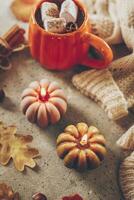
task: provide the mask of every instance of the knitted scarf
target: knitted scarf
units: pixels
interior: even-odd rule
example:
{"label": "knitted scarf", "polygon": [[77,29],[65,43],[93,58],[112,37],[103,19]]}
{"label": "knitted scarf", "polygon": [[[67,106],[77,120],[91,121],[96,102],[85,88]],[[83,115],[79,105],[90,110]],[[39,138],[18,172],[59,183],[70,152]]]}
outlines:
{"label": "knitted scarf", "polygon": [[[74,76],[72,80],[75,87],[81,91],[81,92],[100,104],[102,108],[106,111],[110,119],[116,120],[128,114],[128,109],[134,107],[134,55],[133,51],[134,47],[134,1],[132,0],[116,0],[82,0],[86,6],[88,10],[91,23],[92,27],[92,32],[102,38],[108,43],[113,45],[118,44],[124,41],[126,45],[131,51],[132,53],[129,55],[113,61],[110,65],[108,69],[100,70],[88,70]],[[92,73],[92,79],[91,75]]]}

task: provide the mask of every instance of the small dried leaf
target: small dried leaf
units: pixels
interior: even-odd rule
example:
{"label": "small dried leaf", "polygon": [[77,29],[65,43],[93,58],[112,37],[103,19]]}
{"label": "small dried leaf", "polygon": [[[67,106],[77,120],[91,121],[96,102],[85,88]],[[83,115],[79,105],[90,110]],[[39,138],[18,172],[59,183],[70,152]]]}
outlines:
{"label": "small dried leaf", "polygon": [[78,194],[73,195],[75,196],[67,196],[62,198],[62,200],[83,200],[83,198]]}
{"label": "small dried leaf", "polygon": [[0,186],[0,199],[3,200],[20,200],[19,195],[18,193],[15,193],[15,195],[11,187],[6,185],[5,183],[1,183]]}
{"label": "small dried leaf", "polygon": [[38,155],[39,157],[39,152],[37,149],[29,147],[27,144],[28,143],[32,142],[33,139],[32,136],[28,135],[24,136],[25,135],[20,135],[16,134],[17,130],[18,129],[14,126],[11,126],[5,127],[3,123],[1,121],[0,124],[0,164],[5,165],[7,165],[11,158],[13,161],[17,170],[19,171],[23,171],[26,165],[27,166],[31,168],[34,168],[36,164],[34,160]]}
{"label": "small dried leaf", "polygon": [[34,8],[35,4],[40,0],[24,0],[26,1],[18,0],[14,0],[13,2],[12,0],[11,9],[13,13],[16,17],[17,19],[22,21],[24,22],[28,22],[33,8]]}

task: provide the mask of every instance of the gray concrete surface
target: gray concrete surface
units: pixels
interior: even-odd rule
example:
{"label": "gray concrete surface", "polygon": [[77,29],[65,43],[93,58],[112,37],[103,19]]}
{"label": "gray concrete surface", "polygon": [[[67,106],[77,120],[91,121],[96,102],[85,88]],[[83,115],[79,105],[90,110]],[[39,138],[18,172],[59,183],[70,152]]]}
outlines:
{"label": "gray concrete surface", "polygon": [[[14,190],[19,191],[23,200],[29,199],[34,192],[44,192],[50,200],[59,200],[63,195],[67,195],[75,193],[79,193],[87,200],[118,200],[122,198],[118,186],[118,170],[119,164],[122,158],[122,154],[116,146],[115,142],[126,129],[133,123],[134,115],[130,114],[127,118],[116,123],[108,119],[106,114],[94,102],[80,94],[72,85],[71,80],[72,75],[80,70],[77,69],[63,73],[65,72],[51,72],[44,69],[35,61],[31,57],[27,50],[23,53],[17,54],[12,57],[13,68],[9,71],[5,72],[0,71],[0,85],[6,92],[7,97],[2,105],[0,103],[0,120],[2,120],[8,124],[13,124],[17,125],[19,133],[32,134],[34,138],[34,144],[40,150],[41,158],[37,160],[37,165],[36,170],[26,169],[24,173],[17,172],[12,162],[6,167],[0,166],[0,181],[3,181],[13,186]],[[105,136],[107,141],[108,154],[102,165],[97,169],[83,173],[79,173],[74,170],[67,169],[63,164],[62,160],[60,160],[56,154],[56,147],[55,149],[56,138],[66,125],[70,124],[74,124],[82,121],[86,121],[89,125],[92,124],[98,127]],[[56,125],[50,126],[46,129],[41,129],[36,126],[29,123],[20,111],[20,95],[24,88],[26,88],[29,83],[34,80],[39,80],[43,78],[48,78],[57,81],[63,88],[68,98],[68,111],[62,120]]]}
{"label": "gray concrete surface", "polygon": [[[35,170],[28,169],[23,173],[17,172],[12,163],[5,167],[0,166],[0,180],[5,182],[13,187],[15,191],[19,191],[22,200],[30,200],[33,193],[37,192],[41,192],[45,193],[49,200],[60,200],[63,195],[67,195],[77,193],[81,194],[85,200],[122,200],[118,185],[118,170],[120,162],[123,158],[123,154],[117,147],[115,143],[118,138],[134,123],[134,116],[131,112],[128,117],[117,122],[110,121],[107,116],[100,107],[95,104],[94,102],[80,94],[73,86],[71,82],[72,75],[80,70],[74,70],[66,72],[51,72],[43,69],[40,65],[32,59],[28,51],[23,53],[17,54],[12,57],[13,67],[11,70],[6,72],[0,71],[0,87],[4,88],[7,96],[3,104],[0,104],[0,120],[8,124],[13,124],[17,125],[19,134],[20,133],[33,135],[34,139],[33,146],[36,146],[40,150],[41,158],[37,160],[37,166]],[[63,164],[63,161],[58,158],[55,147],[57,135],[64,129],[64,127],[69,124],[74,124],[83,121],[87,122],[89,125],[92,124],[98,127],[105,136],[107,141],[108,154],[102,165],[97,169],[83,173],[79,173],[74,170],[67,169]],[[31,81],[43,79],[41,78],[48,78],[57,81],[63,88],[68,98],[68,111],[62,120],[56,126],[50,126],[46,129],[42,130],[35,125],[29,123],[20,111],[20,97],[23,90]],[[0,35],[6,31],[11,25],[17,22],[13,16],[9,8],[11,1],[9,0],[0,1]],[[120,51],[119,47],[114,47],[114,53],[117,49],[120,56],[127,53],[123,46]],[[19,23],[26,27],[26,25]]]}

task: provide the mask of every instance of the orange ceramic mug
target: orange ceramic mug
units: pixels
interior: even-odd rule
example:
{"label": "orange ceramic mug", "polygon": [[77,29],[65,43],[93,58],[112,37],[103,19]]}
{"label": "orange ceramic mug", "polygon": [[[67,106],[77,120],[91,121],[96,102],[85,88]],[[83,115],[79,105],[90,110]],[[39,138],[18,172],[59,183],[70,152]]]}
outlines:
{"label": "orange ceramic mug", "polygon": [[[79,8],[79,17],[78,15],[80,26],[76,31],[70,33],[60,34],[51,33],[46,31],[42,28],[40,12],[40,7],[42,3],[46,1],[58,3],[61,3],[61,0],[43,0],[38,3],[31,16],[29,28],[29,43],[32,56],[36,59],[46,68],[52,70],[64,70],[69,69],[78,64],[87,65],[85,66],[93,67],[97,69],[101,69],[107,67],[112,60],[113,56],[112,51],[106,42],[100,38],[94,35],[90,32],[91,30],[88,14],[83,4],[78,0],[73,0]],[[94,47],[101,56],[101,59],[93,58],[89,57],[90,46]]]}

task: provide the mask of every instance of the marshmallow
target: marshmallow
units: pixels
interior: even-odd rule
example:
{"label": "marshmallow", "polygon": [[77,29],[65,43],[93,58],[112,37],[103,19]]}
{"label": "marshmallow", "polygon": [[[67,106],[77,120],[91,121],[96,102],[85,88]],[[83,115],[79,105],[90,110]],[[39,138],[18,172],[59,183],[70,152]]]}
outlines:
{"label": "marshmallow", "polygon": [[45,30],[50,32],[57,33],[64,33],[65,32],[66,22],[64,18],[53,18],[51,19],[45,20],[44,22],[44,26]]}
{"label": "marshmallow", "polygon": [[78,6],[73,2],[75,1],[69,0],[65,0],[62,4],[60,13],[60,17],[65,19],[67,23],[71,22],[75,23],[77,20],[78,10]]}
{"label": "marshmallow", "polygon": [[59,17],[59,11],[58,7],[55,3],[45,2],[43,4],[42,2],[41,9],[41,14],[42,20],[43,22],[48,19],[57,18]]}

